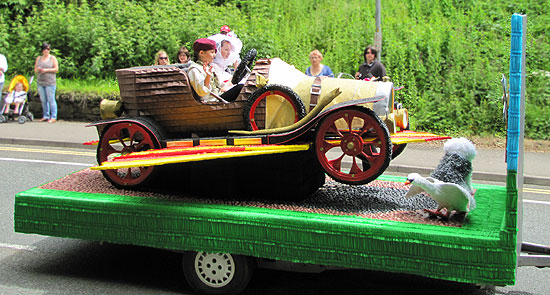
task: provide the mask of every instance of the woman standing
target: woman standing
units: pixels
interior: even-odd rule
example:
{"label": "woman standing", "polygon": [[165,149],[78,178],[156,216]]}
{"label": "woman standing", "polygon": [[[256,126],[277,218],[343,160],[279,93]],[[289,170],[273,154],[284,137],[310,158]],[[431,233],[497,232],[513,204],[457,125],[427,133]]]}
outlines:
{"label": "woman standing", "polygon": [[155,57],[155,61],[154,65],[169,65],[170,63],[168,56],[168,55],[165,50],[160,50],[156,53]]}
{"label": "woman standing", "polygon": [[41,100],[43,112],[43,118],[39,121],[47,121],[54,124],[57,120],[57,106],[55,97],[56,87],[56,74],[58,71],[58,61],[50,52],[51,47],[48,43],[44,42],[41,48],[42,55],[37,57],[35,64],[35,73],[37,73],[37,78],[38,92]]}
{"label": "woman standing", "polygon": [[323,56],[319,50],[316,49],[311,52],[310,53],[309,57],[311,64],[311,66],[307,68],[305,74],[309,76],[320,77],[318,76],[323,76],[334,77],[334,75],[332,71],[328,66],[321,64],[322,59],[323,61]]}

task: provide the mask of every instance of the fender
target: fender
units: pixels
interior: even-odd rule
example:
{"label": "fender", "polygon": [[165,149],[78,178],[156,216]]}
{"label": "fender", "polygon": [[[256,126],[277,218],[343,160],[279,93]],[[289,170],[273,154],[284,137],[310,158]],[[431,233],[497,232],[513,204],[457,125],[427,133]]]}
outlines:
{"label": "fender", "polygon": [[94,126],[97,128],[98,134],[100,137],[104,129],[108,126],[118,123],[130,123],[137,124],[148,130],[153,137],[160,143],[161,148],[166,147],[166,142],[165,140],[166,136],[164,130],[156,123],[152,119],[145,117],[128,117],[124,118],[119,118],[102,120],[91,123],[85,126],[90,127]]}
{"label": "fender", "polygon": [[[286,143],[297,138],[301,136],[314,127],[318,124],[318,122],[330,114],[340,109],[352,106],[356,106],[361,104],[377,102],[386,98],[383,96],[377,96],[363,99],[346,101],[335,105],[321,112],[305,124],[296,129],[292,130],[288,132],[276,134],[271,134],[267,135],[267,144],[281,144]],[[369,110],[371,109],[365,108]]]}

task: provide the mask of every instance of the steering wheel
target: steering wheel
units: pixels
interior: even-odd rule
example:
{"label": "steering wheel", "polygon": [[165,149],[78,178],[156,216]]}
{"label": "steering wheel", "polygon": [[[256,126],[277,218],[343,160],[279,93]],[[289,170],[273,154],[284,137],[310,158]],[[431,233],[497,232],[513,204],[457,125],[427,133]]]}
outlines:
{"label": "steering wheel", "polygon": [[244,57],[240,64],[237,67],[231,81],[234,84],[238,84],[250,70],[249,68],[252,63],[254,60],[257,54],[257,50],[253,48],[247,52]]}

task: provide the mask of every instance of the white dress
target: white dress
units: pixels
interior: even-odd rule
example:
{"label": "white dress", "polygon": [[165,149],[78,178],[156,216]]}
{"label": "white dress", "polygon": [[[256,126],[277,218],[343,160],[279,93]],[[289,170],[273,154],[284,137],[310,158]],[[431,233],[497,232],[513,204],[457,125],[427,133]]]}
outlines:
{"label": "white dress", "polygon": [[17,103],[21,103],[25,101],[27,97],[27,92],[23,91],[14,91],[16,90],[9,92],[5,99],[6,104]]}

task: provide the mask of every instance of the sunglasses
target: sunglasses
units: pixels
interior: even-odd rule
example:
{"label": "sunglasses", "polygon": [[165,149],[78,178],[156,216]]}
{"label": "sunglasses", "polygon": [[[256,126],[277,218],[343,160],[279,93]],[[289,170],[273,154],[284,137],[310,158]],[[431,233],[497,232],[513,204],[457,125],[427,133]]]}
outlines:
{"label": "sunglasses", "polygon": [[160,60],[164,60],[168,59],[168,57],[159,57]]}

